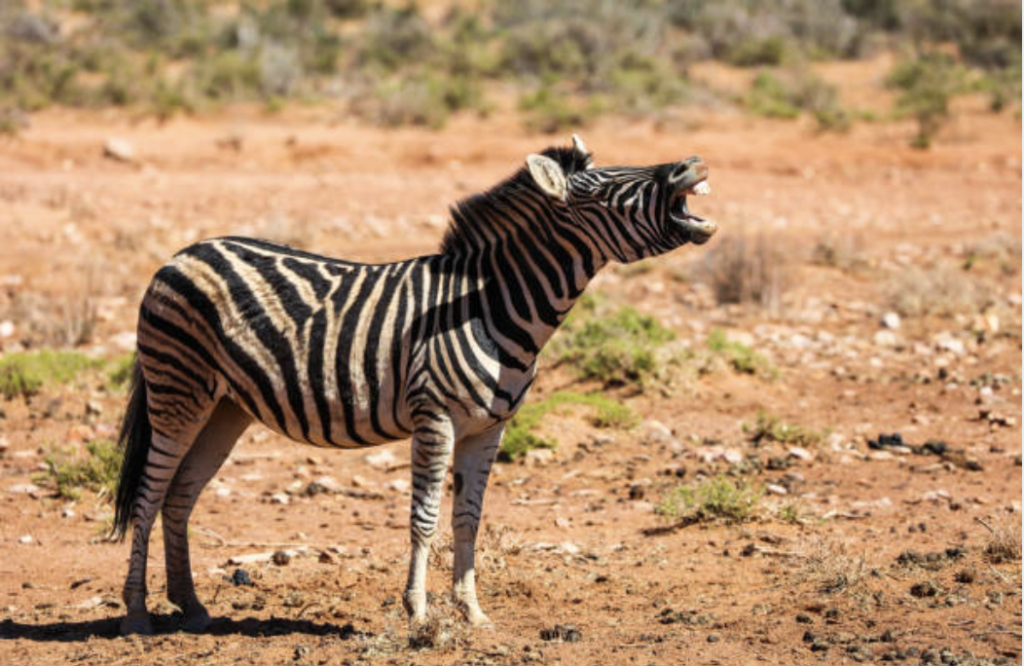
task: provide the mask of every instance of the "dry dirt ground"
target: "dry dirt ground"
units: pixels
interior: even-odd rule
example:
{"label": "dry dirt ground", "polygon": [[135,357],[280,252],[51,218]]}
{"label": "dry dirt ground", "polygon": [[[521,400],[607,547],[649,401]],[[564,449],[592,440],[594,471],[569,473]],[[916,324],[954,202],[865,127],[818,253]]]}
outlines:
{"label": "dry dirt ground", "polygon": [[[705,247],[688,247],[636,269],[610,268],[591,288],[655,316],[695,347],[716,327],[768,357],[779,370],[774,380],[719,368],[664,391],[608,390],[640,415],[643,423],[630,431],[597,430],[574,408],[550,416],[543,429],[560,443],[553,456],[496,466],[486,501],[479,572],[481,599],[496,628],[469,632],[458,622],[445,594],[451,561],[447,527],[439,537],[429,581],[438,613],[432,630],[410,640],[400,602],[408,547],[407,443],[356,453],[299,447],[253,426],[202,499],[192,521],[193,562],[199,593],[216,619],[207,635],[178,634],[163,592],[163,546],[156,530],[151,550],[150,607],[160,616],[157,636],[120,638],[116,629],[128,547],[99,540],[111,507],[91,492],[74,504],[30,487],[47,450],[112,434],[126,399],[95,373],[37,395],[0,403],[0,431],[6,444],[0,466],[0,663],[580,664],[1021,663],[1021,568],[1019,559],[993,564],[984,552],[996,531],[1019,543],[1021,518],[1021,125],[1017,118],[963,110],[929,153],[906,149],[909,124],[862,124],[846,135],[816,135],[809,125],[692,113],[665,124],[605,120],[582,134],[601,164],[661,162],[700,153],[710,165],[713,193],[694,208],[721,223],[719,235]],[[362,128],[315,109],[270,118],[244,111],[162,125],[115,116],[52,112],[35,117],[31,130],[0,143],[0,305],[35,302],[38,317],[72,316],[85,295],[95,298],[100,322],[86,351],[112,358],[131,344],[135,308],[149,277],[175,250],[198,238],[231,233],[270,237],[324,254],[379,262],[432,251],[442,234],[447,204],[496,182],[553,139],[524,133],[512,118],[459,119],[440,132]],[[719,306],[702,278],[702,263],[727,237],[756,235],[784,252],[774,260],[788,266],[788,287],[774,307]],[[675,525],[653,510],[671,488],[730,470],[766,490],[750,523]],[[751,442],[743,428],[761,411],[828,435],[798,452],[788,444]],[[936,438],[963,453],[940,456],[869,448],[868,440],[893,431],[915,446]],[[531,397],[535,401],[574,382],[568,368],[547,364]],[[892,331],[879,322],[905,296],[926,303]],[[103,157],[102,145],[111,135],[129,140],[137,153],[130,163]],[[233,557],[290,550],[290,561],[231,563]],[[341,492],[304,495],[311,480],[332,476]],[[237,567],[251,575],[249,587],[229,582]],[[394,458],[366,460],[383,449]],[[0,343],[15,348],[17,331]]]}

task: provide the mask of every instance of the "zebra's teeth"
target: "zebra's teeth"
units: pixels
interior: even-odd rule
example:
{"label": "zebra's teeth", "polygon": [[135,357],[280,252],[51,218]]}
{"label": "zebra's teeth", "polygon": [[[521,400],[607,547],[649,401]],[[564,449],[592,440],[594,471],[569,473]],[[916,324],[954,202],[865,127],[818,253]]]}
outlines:
{"label": "zebra's teeth", "polygon": [[709,184],[705,181],[700,181],[702,182],[696,184],[692,189],[693,194],[700,195],[707,195],[711,193],[711,189]]}

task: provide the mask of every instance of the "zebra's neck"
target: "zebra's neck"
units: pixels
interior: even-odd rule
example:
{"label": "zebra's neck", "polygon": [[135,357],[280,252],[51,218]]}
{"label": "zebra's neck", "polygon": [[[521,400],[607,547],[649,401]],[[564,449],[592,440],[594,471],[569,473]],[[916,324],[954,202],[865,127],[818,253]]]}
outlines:
{"label": "zebra's neck", "polygon": [[545,214],[524,222],[491,227],[487,242],[462,252],[442,255],[467,279],[466,287],[472,301],[478,295],[481,303],[478,311],[473,301],[469,305],[470,317],[486,317],[486,327],[505,360],[516,359],[522,368],[532,368],[537,356],[569,312],[589,282],[607,261],[593,241],[569,220],[553,214]]}

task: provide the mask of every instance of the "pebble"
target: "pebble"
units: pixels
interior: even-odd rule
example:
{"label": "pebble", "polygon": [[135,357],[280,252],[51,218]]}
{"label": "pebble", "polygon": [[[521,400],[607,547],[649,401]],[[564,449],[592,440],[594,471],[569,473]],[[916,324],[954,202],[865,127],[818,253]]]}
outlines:
{"label": "pebble", "polygon": [[117,161],[128,162],[133,162],[136,157],[134,146],[127,140],[116,137],[109,137],[104,144],[103,151],[104,156]]}
{"label": "pebble", "polygon": [[887,329],[898,330],[901,325],[901,317],[895,312],[890,311],[884,314],[881,320],[882,325]]}
{"label": "pebble", "polygon": [[389,450],[386,449],[379,452],[367,455],[363,460],[376,469],[385,470],[396,465],[398,461],[394,454]]}
{"label": "pebble", "polygon": [[30,535],[24,535],[18,538],[18,542],[22,544],[30,544],[34,542],[34,538]]}
{"label": "pebble", "polygon": [[812,455],[807,449],[798,446],[794,446],[788,450],[788,454],[790,457],[805,461],[808,461],[812,459]]}
{"label": "pebble", "polygon": [[272,504],[285,505],[289,504],[289,498],[287,494],[283,493],[275,493],[270,496],[269,501]]}
{"label": "pebble", "polygon": [[898,342],[897,336],[891,330],[878,330],[873,337],[873,341],[875,345],[883,347],[895,347]]}

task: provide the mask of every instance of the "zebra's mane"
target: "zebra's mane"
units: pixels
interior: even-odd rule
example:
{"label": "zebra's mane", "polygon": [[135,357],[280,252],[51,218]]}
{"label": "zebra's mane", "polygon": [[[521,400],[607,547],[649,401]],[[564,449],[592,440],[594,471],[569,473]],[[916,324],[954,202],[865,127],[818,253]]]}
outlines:
{"label": "zebra's mane", "polygon": [[[544,197],[525,164],[513,175],[485,192],[468,197],[456,203],[451,209],[451,219],[443,238],[440,250],[442,254],[462,253],[479,248],[481,240],[489,235],[488,230],[499,236],[509,227],[510,217],[501,213],[508,208],[508,201],[524,190],[531,190],[540,196]],[[571,147],[550,147],[539,153],[558,162],[567,177],[591,166],[591,156],[582,154]]]}

